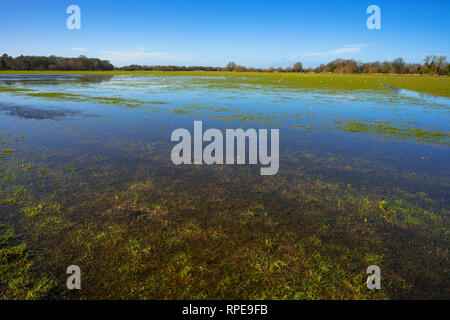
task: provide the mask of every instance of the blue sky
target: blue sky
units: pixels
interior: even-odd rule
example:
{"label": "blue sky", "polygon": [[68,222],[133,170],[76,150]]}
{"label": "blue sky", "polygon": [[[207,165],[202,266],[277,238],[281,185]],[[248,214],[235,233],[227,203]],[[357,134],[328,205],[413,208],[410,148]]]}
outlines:
{"label": "blue sky", "polygon": [[[107,59],[119,66],[136,63],[152,65],[159,64],[224,66],[229,60],[246,66],[261,67],[286,67],[300,60],[305,66],[313,66],[339,58],[352,58],[361,61],[390,60],[400,56],[409,62],[420,62],[426,54],[441,54],[450,55],[450,18],[450,0],[406,1],[364,1],[356,0],[274,1],[232,0],[184,1],[158,0],[136,1],[72,0],[46,1],[0,0],[0,53],[7,53],[12,56],[27,55],[89,56]],[[73,3],[81,8],[81,30],[69,30],[66,26],[66,8]],[[371,3],[381,7],[381,30],[367,30],[366,21],[369,16],[365,11]]]}

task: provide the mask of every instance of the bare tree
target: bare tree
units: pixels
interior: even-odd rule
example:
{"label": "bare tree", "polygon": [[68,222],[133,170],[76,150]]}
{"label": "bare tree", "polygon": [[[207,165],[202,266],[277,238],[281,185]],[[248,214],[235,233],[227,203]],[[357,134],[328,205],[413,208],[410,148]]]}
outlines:
{"label": "bare tree", "polygon": [[236,63],[232,62],[229,62],[226,67],[225,69],[228,71],[233,71],[236,66]]}
{"label": "bare tree", "polygon": [[394,60],[393,61],[391,65],[392,65],[394,72],[398,74],[402,73],[403,70],[405,66],[405,62],[404,62],[403,58],[400,57]]}

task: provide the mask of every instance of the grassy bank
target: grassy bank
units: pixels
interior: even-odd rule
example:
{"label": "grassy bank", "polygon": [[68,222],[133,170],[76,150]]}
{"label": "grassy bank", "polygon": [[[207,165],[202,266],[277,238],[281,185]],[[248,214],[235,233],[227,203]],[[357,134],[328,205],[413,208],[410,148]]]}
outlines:
{"label": "grassy bank", "polygon": [[450,97],[450,78],[446,76],[439,76],[390,75],[368,74],[308,74],[286,73],[265,73],[243,72],[219,72],[197,71],[179,71],[171,72],[149,71],[140,71],[136,72],[132,71],[0,71],[0,74],[72,74],[95,75],[128,75],[151,76],[200,76],[223,77],[232,77],[239,78],[240,82],[244,81],[254,84],[276,84],[284,87],[303,88],[322,88],[352,90],[360,89],[371,90],[385,90],[384,85],[394,86],[399,88],[431,94],[439,96]]}

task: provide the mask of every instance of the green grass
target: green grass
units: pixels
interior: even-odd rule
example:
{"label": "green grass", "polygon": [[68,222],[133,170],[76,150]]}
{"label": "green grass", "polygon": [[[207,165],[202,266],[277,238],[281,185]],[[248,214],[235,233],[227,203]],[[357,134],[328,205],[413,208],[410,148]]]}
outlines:
{"label": "green grass", "polygon": [[12,229],[0,224],[0,298],[9,300],[12,299],[18,299],[37,300],[54,298],[58,296],[57,282],[53,279],[48,277],[41,277],[33,272],[33,257],[25,243],[17,243],[16,235]]}
{"label": "green grass", "polygon": [[49,99],[65,101],[86,102],[90,102],[100,104],[109,104],[120,105],[132,108],[137,107],[143,104],[165,104],[165,102],[159,101],[142,101],[134,99],[129,99],[113,97],[94,97],[86,95],[80,94],[75,94],[56,92],[40,92],[38,93],[26,93],[26,96]]}
{"label": "green grass", "polygon": [[[33,255],[24,241],[21,241],[12,228],[0,222],[0,299],[29,299],[34,300],[55,298],[59,295],[56,281],[51,277],[47,277],[42,273],[37,273],[32,269],[35,268]],[[17,206],[22,204],[21,198],[24,192],[24,187],[16,187],[14,191],[10,192],[10,188],[6,188],[0,183],[0,209],[5,206]],[[5,148],[0,156],[0,165],[6,160],[6,156],[12,156],[13,150]],[[8,174],[1,165],[0,170],[0,182],[6,181]],[[0,144],[7,144],[0,133]]]}
{"label": "green grass", "polygon": [[0,87],[0,92],[23,92],[32,91],[34,90],[23,88],[16,88],[4,87]]}
{"label": "green grass", "polygon": [[27,93],[26,95],[28,96],[41,98],[54,99],[63,100],[78,101],[82,101],[82,100],[81,96],[73,94],[66,93],[50,92],[47,92],[43,93]]}
{"label": "green grass", "polygon": [[161,71],[141,71],[137,72],[129,71],[22,71],[0,71],[0,74],[74,74],[97,75],[118,75],[161,76],[195,76],[217,77],[236,78],[235,80],[252,84],[269,85],[297,88],[317,88],[347,90],[387,90],[381,85],[389,85],[401,88],[435,95],[439,96],[450,97],[450,77],[444,76],[439,77],[423,75],[392,75],[358,74],[351,75],[335,74],[306,74],[286,73],[220,72],[196,71],[163,72]]}
{"label": "green grass", "polygon": [[428,130],[417,128],[397,127],[381,121],[374,123],[366,122],[366,123],[354,121],[345,121],[335,120],[339,124],[337,128],[341,128],[345,131],[354,132],[374,134],[378,134],[388,138],[394,137],[400,139],[407,139],[412,138],[419,142],[434,143],[450,145],[450,134],[446,132],[441,132]]}

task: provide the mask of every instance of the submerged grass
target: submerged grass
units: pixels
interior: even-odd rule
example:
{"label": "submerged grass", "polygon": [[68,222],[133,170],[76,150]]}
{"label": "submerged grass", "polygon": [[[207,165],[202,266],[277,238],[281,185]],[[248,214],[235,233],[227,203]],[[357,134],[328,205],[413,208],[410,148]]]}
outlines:
{"label": "submerged grass", "polygon": [[[34,284],[43,289],[29,298],[46,297],[88,299],[107,298],[116,299],[327,299],[446,298],[445,262],[448,258],[448,210],[432,200],[424,202],[425,195],[411,194],[407,197],[387,191],[395,177],[383,181],[379,192],[334,181],[316,172],[327,169],[363,177],[357,168],[349,169],[347,164],[309,156],[307,162],[283,161],[283,170],[278,176],[267,179],[261,177],[250,167],[215,166],[177,167],[159,156],[171,151],[166,144],[156,143],[149,146],[116,142],[107,153],[104,149],[90,155],[86,154],[48,169],[42,169],[39,165],[26,171],[17,169],[18,165],[4,166],[15,180],[14,184],[26,186],[29,192],[20,202],[9,202],[0,206],[0,217],[15,217],[24,239],[37,254],[28,257],[22,247],[14,249],[12,232],[5,229],[9,235],[6,254],[12,250],[19,251],[18,259],[24,263],[24,258],[39,268],[23,272],[13,259],[3,260],[8,274],[7,287],[0,287],[0,297],[27,297]],[[80,265],[83,271],[83,290],[67,292],[65,268],[72,264]],[[373,264],[380,265],[383,273],[382,290],[368,290],[366,286],[366,267]],[[24,275],[30,279],[27,286],[18,288],[14,296],[10,289]],[[38,280],[45,274],[57,275],[56,279]],[[303,167],[308,163],[313,167],[310,171]],[[64,295],[56,294],[54,284]]]}
{"label": "submerged grass", "polygon": [[68,93],[52,92],[41,92],[37,93],[27,93],[26,95],[28,96],[41,98],[52,99],[62,100],[71,101],[83,101],[82,96],[80,95],[72,94]]}
{"label": "submerged grass", "polygon": [[[260,177],[258,168],[250,166],[175,166],[170,161],[170,145],[165,141],[146,142],[115,136],[105,140],[85,140],[80,153],[80,141],[74,139],[67,144],[27,147],[35,163],[28,163],[22,158],[11,159],[17,146],[2,141],[0,134],[0,223],[12,223],[19,236],[9,227],[0,227],[0,298],[149,299],[337,299],[449,299],[447,269],[449,244],[448,203],[449,177],[426,176],[390,168],[388,164],[352,158],[346,161],[333,154],[318,156],[311,150],[296,150],[282,154],[283,168],[276,177]],[[309,88],[321,86],[360,89],[361,85],[377,88],[381,76],[373,76],[373,84],[362,76],[262,74],[249,79],[250,74],[224,73],[234,87],[245,81],[265,85]],[[370,133],[435,143],[448,142],[448,133],[411,128],[399,128],[384,122],[340,121],[338,127],[345,131]],[[205,110],[224,120],[261,121],[272,120],[276,116],[221,107],[187,106],[167,110],[181,114]],[[142,105],[139,100],[47,92],[29,93],[30,97],[68,101],[86,101],[135,107]],[[67,291],[65,269],[72,264],[79,265],[83,271],[83,290]],[[368,290],[366,268],[373,263],[382,267],[382,290]],[[417,190],[440,190],[434,197]],[[312,129],[307,125],[291,124],[295,128]]]}
{"label": "submerged grass", "polygon": [[4,87],[0,87],[0,92],[23,92],[32,91],[34,90],[23,88],[18,88]]}
{"label": "submerged grass", "polygon": [[[0,299],[11,299],[9,300],[24,299],[36,300],[45,299],[51,299],[59,296],[59,290],[54,277],[48,277],[41,273],[34,272],[35,264],[34,258],[32,253],[25,242],[17,236],[12,227],[0,222]],[[5,207],[16,207],[23,204],[22,198],[27,189],[22,186],[11,188],[5,187],[4,183],[10,179],[9,172],[5,170],[2,164],[13,154],[14,150],[5,147],[0,157],[0,218],[6,219],[1,213]],[[0,132],[0,145],[8,144]],[[14,138],[13,141],[17,141],[21,138]]]}
{"label": "submerged grass", "polygon": [[38,276],[33,272],[32,268],[35,267],[33,257],[25,242],[17,243],[17,237],[12,228],[0,224],[0,298],[6,300],[34,300],[53,299],[59,296],[59,291],[57,283],[54,278]]}
{"label": "submerged grass", "polygon": [[27,96],[40,98],[60,100],[63,101],[86,102],[101,104],[108,104],[121,105],[132,108],[140,106],[144,104],[165,104],[165,102],[159,101],[142,101],[135,99],[131,99],[112,97],[104,97],[90,96],[82,94],[76,94],[56,92],[39,92],[37,93],[26,93]]}
{"label": "submerged grass", "polygon": [[336,120],[336,123],[340,124],[337,128],[343,129],[344,131],[361,133],[378,134],[388,138],[394,137],[401,139],[414,139],[419,142],[434,143],[446,145],[450,145],[450,133],[427,130],[418,128],[397,127],[382,121],[378,121],[374,123],[367,122],[347,121]]}

